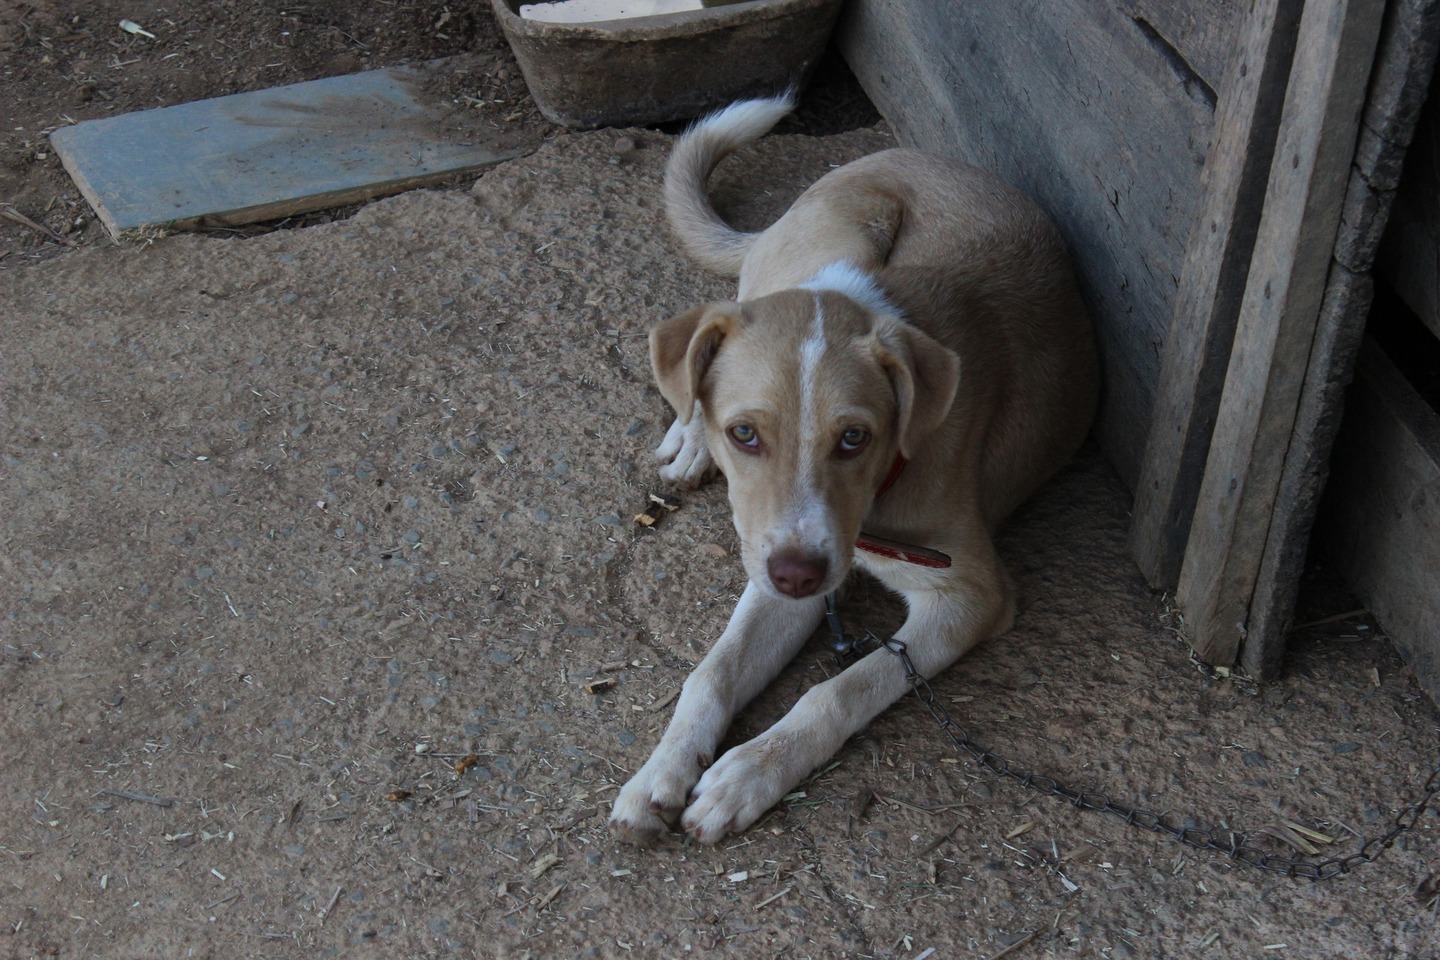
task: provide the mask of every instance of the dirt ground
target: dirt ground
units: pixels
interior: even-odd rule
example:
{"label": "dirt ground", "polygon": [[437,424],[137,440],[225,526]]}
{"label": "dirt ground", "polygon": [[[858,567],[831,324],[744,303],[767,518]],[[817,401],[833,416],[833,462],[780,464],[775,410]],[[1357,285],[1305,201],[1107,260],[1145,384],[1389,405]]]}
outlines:
{"label": "dirt ground", "polygon": [[[683,494],[683,507],[647,531],[630,522],[657,483],[648,456],[669,418],[649,375],[643,336],[651,322],[729,289],[676,257],[656,205],[666,132],[553,130],[535,115],[486,10],[440,5],[233,2],[175,7],[143,1],[0,6],[4,90],[0,201],[64,239],[0,220],[0,957],[979,957],[1430,957],[1439,954],[1440,847],[1431,815],[1376,862],[1322,884],[1261,872],[1000,780],[952,751],[918,703],[900,702],[754,829],[713,850],[674,839],[644,851],[614,841],[604,821],[615,792],[658,739],[681,681],[720,630],[743,583],[722,484]],[[1260,689],[1196,669],[1162,598],[1147,589],[1125,554],[1128,494],[1092,448],[1008,524],[1000,543],[1022,598],[1017,627],[935,681],[939,700],[975,738],[1019,765],[1192,825],[1243,829],[1272,854],[1310,859],[1352,853],[1417,795],[1436,758],[1438,714],[1384,637],[1318,566],[1300,618],[1336,620],[1297,631],[1285,678]],[[47,148],[44,132],[70,120],[460,52],[472,57],[474,124],[531,124],[541,147],[479,179],[240,235],[174,236],[122,247],[108,242]],[[824,170],[891,142],[843,78],[812,93],[798,122],[724,167],[717,195],[739,221],[762,224]],[[736,724],[735,741],[762,730],[833,666],[819,637]],[[894,599],[859,583],[845,602],[851,624],[886,631],[902,616]],[[113,27],[124,16],[160,37],[148,43]]]}

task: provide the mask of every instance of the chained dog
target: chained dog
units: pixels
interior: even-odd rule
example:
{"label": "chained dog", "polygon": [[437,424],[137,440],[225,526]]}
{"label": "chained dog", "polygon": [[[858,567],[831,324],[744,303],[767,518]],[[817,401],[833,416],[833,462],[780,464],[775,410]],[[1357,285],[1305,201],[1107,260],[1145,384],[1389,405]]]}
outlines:
{"label": "chained dog", "polygon": [[1030,199],[985,171],[905,148],[882,151],[831,171],[808,188],[774,224],[755,234],[732,229],[708,200],[706,181],[723,157],[766,134],[794,105],[789,96],[739,102],[701,121],[677,140],[663,183],[667,218],[689,257],[710,271],[739,278],[736,300],[703,304],[656,325],[649,337],[656,384],[677,415],[657,453],[664,479],[693,486],[717,469],[725,478],[748,584],[725,630],[683,685],[672,719],[647,762],[620,791],[609,821],[618,836],[647,844],[678,825],[703,844],[746,829],[910,687],[900,661],[881,648],[807,691],[784,717],[757,737],[716,755],[731,720],[792,659],[823,618],[826,599],[856,567],[903,596],[908,613],[897,635],[919,675],[932,678],[982,641],[1009,630],[1016,604],[991,537],[997,525],[1075,453],[1093,418],[1100,383],[1093,333],[1059,232]]}

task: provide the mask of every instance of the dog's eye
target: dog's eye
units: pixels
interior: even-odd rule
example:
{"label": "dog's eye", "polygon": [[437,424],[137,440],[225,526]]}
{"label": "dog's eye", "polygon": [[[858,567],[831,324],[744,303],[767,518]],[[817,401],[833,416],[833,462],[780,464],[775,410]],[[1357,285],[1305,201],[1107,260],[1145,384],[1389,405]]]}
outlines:
{"label": "dog's eye", "polygon": [[870,435],[867,429],[859,427],[850,427],[842,433],[838,447],[839,451],[842,455],[854,455],[863,450],[870,440]]}
{"label": "dog's eye", "polygon": [[759,444],[758,433],[752,425],[742,423],[731,426],[728,430],[728,434],[733,442],[742,447],[752,449],[758,448]]}

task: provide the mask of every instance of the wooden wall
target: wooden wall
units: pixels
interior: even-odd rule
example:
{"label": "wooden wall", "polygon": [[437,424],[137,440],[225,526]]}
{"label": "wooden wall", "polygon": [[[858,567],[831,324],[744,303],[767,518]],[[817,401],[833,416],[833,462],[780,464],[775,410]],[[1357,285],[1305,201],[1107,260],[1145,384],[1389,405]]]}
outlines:
{"label": "wooden wall", "polygon": [[865,89],[905,143],[992,168],[1036,198],[1058,222],[1066,235],[1099,329],[1106,385],[1097,434],[1120,473],[1133,486],[1137,479],[1186,244],[1198,200],[1220,84],[1245,5],[1236,0],[1088,0],[1023,6],[999,0],[851,0],[841,21],[840,46]]}
{"label": "wooden wall", "polygon": [[[905,143],[991,168],[1037,198],[1067,236],[1098,329],[1106,386],[1096,432],[1115,466],[1136,493],[1130,540],[1137,564],[1156,588],[1173,590],[1196,652],[1210,664],[1239,664],[1256,679],[1270,679],[1281,669],[1295,593],[1371,295],[1371,270],[1440,44],[1440,0],[1075,0],[1062,4],[1016,4],[997,0],[850,0],[840,26],[840,45],[861,83]],[[1420,313],[1439,303],[1440,191],[1433,188],[1438,150],[1415,162],[1427,166],[1422,219],[1394,255],[1427,265]],[[1431,127],[1425,147],[1440,146]]]}

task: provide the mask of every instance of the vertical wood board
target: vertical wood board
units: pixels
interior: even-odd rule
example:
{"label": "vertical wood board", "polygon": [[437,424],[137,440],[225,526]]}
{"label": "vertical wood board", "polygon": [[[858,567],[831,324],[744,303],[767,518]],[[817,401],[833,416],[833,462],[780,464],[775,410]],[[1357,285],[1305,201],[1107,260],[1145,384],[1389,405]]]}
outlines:
{"label": "vertical wood board", "polygon": [[[1281,475],[1276,508],[1269,526],[1241,651],[1241,664],[1249,674],[1264,681],[1280,674],[1293,608],[1321,496],[1324,491],[1351,375],[1373,298],[1372,265],[1394,201],[1401,170],[1440,51],[1440,0],[1392,0],[1387,7],[1334,251],[1334,257],[1290,444]],[[1423,567],[1432,583],[1440,582],[1440,566]],[[1406,642],[1423,645],[1429,638],[1411,635]]]}
{"label": "vertical wood board", "polygon": [[1314,517],[1329,474],[1329,458],[1344,406],[1343,398],[1351,380],[1353,362],[1363,334],[1364,320],[1374,293],[1370,272],[1357,273],[1333,262],[1304,378],[1294,426],[1276,487],[1275,506],[1265,534],[1239,652],[1239,664],[1254,680],[1269,681],[1280,676],[1301,577],[1304,571]]}
{"label": "vertical wood board", "polygon": [[1202,201],[1188,240],[1135,495],[1130,541],[1135,560],[1153,587],[1171,590],[1178,579],[1214,424],[1259,222],[1294,49],[1302,0],[1257,0],[1242,24],[1220,95],[1209,155],[1201,180]]}
{"label": "vertical wood board", "polygon": [[1198,653],[1209,663],[1233,664],[1243,638],[1288,447],[1291,443],[1337,229],[1383,11],[1383,0],[1314,0],[1305,7],[1257,241],[1177,595]]}
{"label": "vertical wood board", "polygon": [[[1095,0],[1021,10],[1009,4],[953,4],[943,0],[858,0],[848,5],[839,31],[842,49],[865,89],[904,142],[992,169],[1036,198],[1059,225],[1070,246],[1099,335],[1106,386],[1097,432],[1121,475],[1133,486],[1137,477],[1167,328],[1214,118],[1212,95],[1176,72],[1175,53],[1138,24],[1126,6]],[[1213,7],[1217,18],[1233,8]]]}

